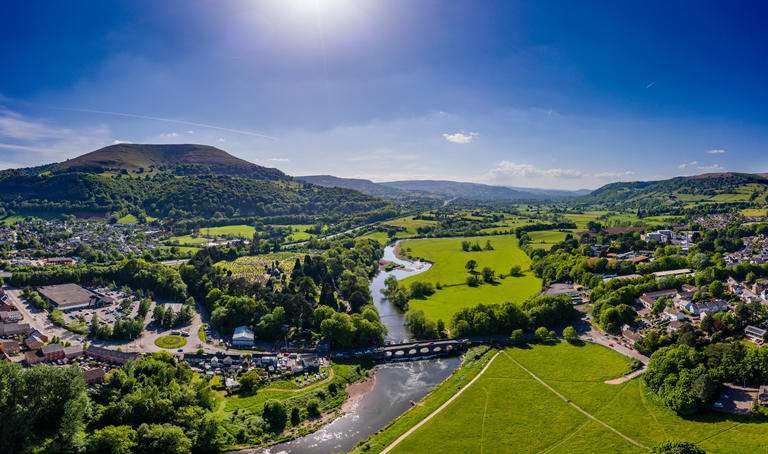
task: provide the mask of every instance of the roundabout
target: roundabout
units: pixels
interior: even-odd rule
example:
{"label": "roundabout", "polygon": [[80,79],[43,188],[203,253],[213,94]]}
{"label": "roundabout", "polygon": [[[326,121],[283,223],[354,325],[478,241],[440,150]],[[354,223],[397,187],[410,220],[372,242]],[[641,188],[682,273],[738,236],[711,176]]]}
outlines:
{"label": "roundabout", "polygon": [[183,347],[187,342],[186,338],[176,335],[169,335],[163,336],[155,340],[155,345],[162,348],[171,349]]}

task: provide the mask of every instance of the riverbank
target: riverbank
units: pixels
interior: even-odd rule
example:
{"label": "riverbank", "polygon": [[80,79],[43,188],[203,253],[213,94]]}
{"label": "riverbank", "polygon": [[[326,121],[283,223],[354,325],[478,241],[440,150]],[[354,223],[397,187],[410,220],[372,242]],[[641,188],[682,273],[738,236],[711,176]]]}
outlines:
{"label": "riverbank", "polygon": [[393,249],[393,252],[396,258],[400,260],[409,261],[415,264],[414,267],[405,269],[403,270],[409,272],[421,270],[428,264],[432,265],[432,262],[426,261],[420,259],[414,263],[407,257],[402,253],[401,248],[402,244],[408,241],[414,241],[411,239],[405,239],[397,242]]}
{"label": "riverbank", "polygon": [[345,402],[341,405],[341,412],[344,413],[352,412],[357,404],[363,397],[374,389],[376,382],[376,373],[380,365],[375,365],[368,373],[368,375],[365,380],[361,382],[351,383],[347,385],[346,390],[349,396]]}

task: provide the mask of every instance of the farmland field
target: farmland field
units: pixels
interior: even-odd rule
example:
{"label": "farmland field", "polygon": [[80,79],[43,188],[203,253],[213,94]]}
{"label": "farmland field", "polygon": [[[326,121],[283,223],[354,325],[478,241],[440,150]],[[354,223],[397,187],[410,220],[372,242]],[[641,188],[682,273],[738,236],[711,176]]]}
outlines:
{"label": "farmland field", "polygon": [[[548,343],[509,349],[498,355],[487,371],[462,395],[394,448],[393,453],[423,452],[448,453],[454,452],[579,453],[640,453],[648,451],[633,444],[578,411],[528,374],[521,366],[537,376],[571,402],[622,434],[645,446],[651,447],[667,439],[680,439],[697,444],[709,453],[747,454],[768,451],[768,442],[763,435],[768,427],[768,419],[713,412],[684,418],[665,408],[658,398],[637,378],[618,385],[605,385],[604,380],[617,377],[627,370],[627,359],[607,348],[591,344],[576,346],[565,343]],[[391,442],[386,430],[376,438]],[[384,447],[372,444],[370,452],[380,452]]]}
{"label": "farmland field", "polygon": [[[411,248],[409,254],[414,257],[420,257],[435,264],[428,271],[404,280],[405,286],[415,281],[429,282],[433,284],[456,285],[436,290],[435,294],[422,300],[414,299],[408,303],[412,309],[422,309],[428,318],[435,320],[442,319],[447,323],[455,312],[464,307],[469,307],[478,304],[502,303],[506,301],[519,303],[538,292],[541,287],[540,280],[527,271],[531,260],[517,245],[517,238],[511,234],[503,236],[416,240],[403,243],[402,248]],[[483,284],[476,287],[466,286],[466,278],[470,275],[464,267],[469,260],[475,260],[478,264],[476,272],[487,266],[501,274],[508,275],[512,266],[518,265],[523,271],[521,276],[514,277],[508,276],[504,279],[497,280],[492,284]],[[461,247],[462,241],[479,242],[482,247],[489,240],[494,250],[490,251],[464,252]]]}
{"label": "farmland field", "polygon": [[200,234],[221,236],[240,237],[251,239],[256,230],[254,227],[246,225],[230,225],[232,226],[227,226],[204,228],[200,228]]}

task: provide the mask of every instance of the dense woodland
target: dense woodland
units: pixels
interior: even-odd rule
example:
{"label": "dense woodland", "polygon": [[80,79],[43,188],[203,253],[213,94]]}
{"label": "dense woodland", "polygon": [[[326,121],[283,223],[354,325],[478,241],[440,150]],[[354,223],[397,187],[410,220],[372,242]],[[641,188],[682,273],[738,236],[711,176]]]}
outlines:
{"label": "dense woodland", "polygon": [[368,286],[369,280],[376,270],[383,250],[378,242],[366,239],[327,242],[329,247],[323,255],[306,255],[302,261],[298,260],[289,276],[276,265],[272,268],[273,276],[264,284],[250,282],[242,278],[233,278],[225,273],[222,268],[214,266],[219,261],[236,257],[237,253],[230,254],[218,249],[209,249],[198,252],[188,264],[181,267],[180,274],[198,300],[202,302],[211,315],[211,322],[225,333],[233,332],[236,326],[249,326],[261,339],[273,341],[285,338],[284,324],[290,326],[291,338],[313,341],[313,336],[306,337],[305,330],[329,340],[337,347],[346,348],[382,343],[386,331],[372,302]]}

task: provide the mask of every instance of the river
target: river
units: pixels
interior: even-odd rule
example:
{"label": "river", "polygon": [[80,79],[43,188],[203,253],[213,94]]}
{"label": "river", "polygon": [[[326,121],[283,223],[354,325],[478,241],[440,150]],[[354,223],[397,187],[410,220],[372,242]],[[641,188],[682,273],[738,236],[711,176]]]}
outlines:
{"label": "river", "polygon": [[[418,401],[428,393],[430,389],[446,380],[461,363],[461,359],[456,357],[429,360],[384,364],[379,367],[375,375],[375,384],[372,390],[360,399],[351,411],[315,433],[265,449],[262,448],[235,452],[241,454],[321,454],[344,453],[353,450],[358,441],[366,439],[411,408],[410,400]],[[377,308],[388,331],[387,339],[396,342],[410,339],[410,334],[404,322],[404,313],[386,299],[380,292],[387,276],[393,275],[400,279],[428,270],[430,265],[400,260],[394,256],[394,246],[386,246],[383,259],[397,262],[414,271],[396,270],[389,272],[380,271],[371,282],[370,289]]]}

